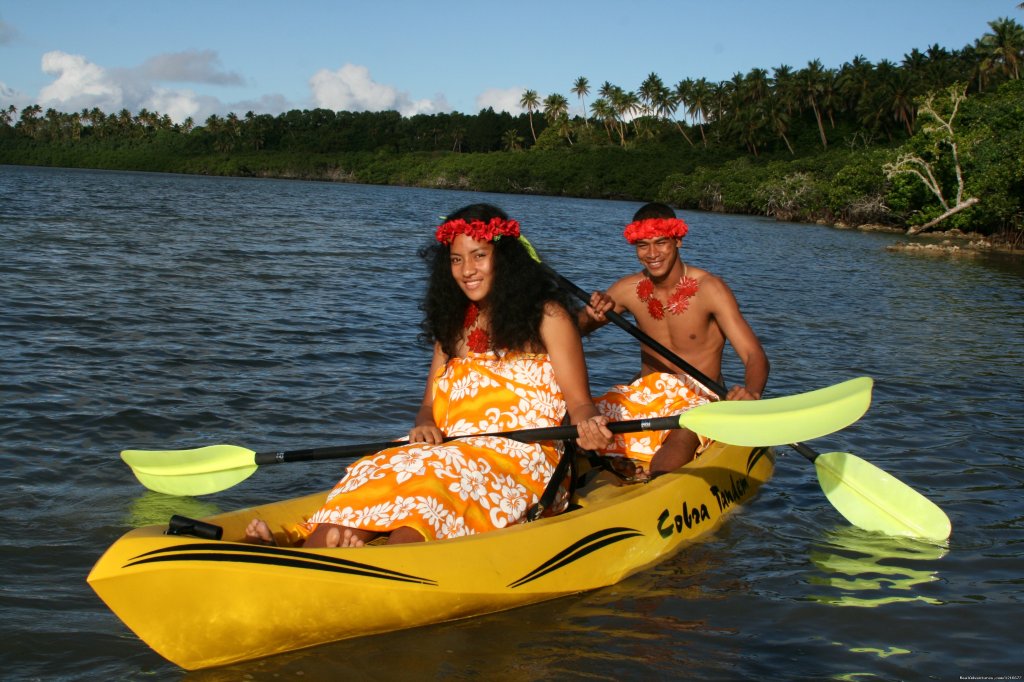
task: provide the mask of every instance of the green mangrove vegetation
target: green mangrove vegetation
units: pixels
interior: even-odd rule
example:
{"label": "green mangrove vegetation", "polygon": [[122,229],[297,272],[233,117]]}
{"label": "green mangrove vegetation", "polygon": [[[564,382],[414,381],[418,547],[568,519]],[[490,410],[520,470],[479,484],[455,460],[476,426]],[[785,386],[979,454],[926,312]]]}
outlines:
{"label": "green mangrove vegetation", "polygon": [[[586,77],[577,78],[566,95],[523,91],[520,115],[486,109],[472,115],[455,112],[404,117],[394,111],[368,112],[293,110],[276,116],[251,112],[177,123],[156,112],[45,111],[38,105],[0,110],[0,163],[237,176],[287,178],[601,198],[666,201],[682,208],[764,215],[788,220],[856,226],[874,223],[914,231],[956,228],[1015,243],[1024,231],[1024,27],[1008,17],[989,22],[990,31],[960,50],[933,46],[908,53],[899,64],[886,60],[873,63],[858,55],[834,70],[814,59],[804,67],[755,68],[721,82],[685,78],[672,85],[653,72],[633,91],[608,82],[594,88]],[[586,116],[570,114],[570,97],[577,99]]]}

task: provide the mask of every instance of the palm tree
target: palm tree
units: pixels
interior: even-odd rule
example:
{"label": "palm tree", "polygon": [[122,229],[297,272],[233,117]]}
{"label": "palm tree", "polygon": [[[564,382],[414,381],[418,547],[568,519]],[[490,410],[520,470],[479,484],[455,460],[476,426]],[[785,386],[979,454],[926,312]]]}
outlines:
{"label": "palm tree", "polygon": [[725,81],[721,81],[711,85],[710,92],[711,110],[711,114],[716,124],[714,128],[715,141],[721,142],[723,126],[725,122],[727,107],[729,99],[729,90]]}
{"label": "palm tree", "polygon": [[620,87],[606,81],[602,86],[598,94],[608,103],[616,129],[620,139],[620,145],[625,147],[625,118],[634,111],[637,104],[636,97],[633,93],[627,93]]}
{"label": "palm tree", "polygon": [[901,66],[904,73],[909,76],[911,80],[915,85],[924,81],[925,77],[924,75],[927,68],[927,56],[918,49],[914,47],[910,53],[904,54]]}
{"label": "palm tree", "polygon": [[35,139],[38,135],[41,128],[42,121],[39,117],[42,112],[41,105],[35,104],[23,108],[21,111],[18,124],[15,125],[27,135]]}
{"label": "palm tree", "polygon": [[537,137],[534,126],[532,115],[534,111],[539,110],[540,106],[540,100],[537,91],[528,89],[524,91],[520,101],[520,105],[527,110],[533,142],[536,143]]}
{"label": "palm tree", "polygon": [[502,136],[503,146],[508,151],[516,151],[521,149],[523,140],[515,128],[509,128]]}
{"label": "palm tree", "polygon": [[926,49],[927,62],[923,87],[925,91],[933,91],[939,89],[947,84],[958,80],[957,71],[954,55],[936,43]]}
{"label": "palm tree", "polygon": [[693,118],[692,103],[693,93],[695,86],[695,81],[689,78],[685,78],[676,83],[673,89],[673,95],[678,105],[683,107],[687,114],[690,115],[695,124],[697,119]]}
{"label": "palm tree", "polygon": [[155,128],[155,124],[158,118],[158,117],[155,113],[151,112],[146,108],[142,108],[134,118],[134,126],[139,130],[138,134],[140,135]]}
{"label": "palm tree", "polygon": [[818,102],[824,93],[826,73],[820,60],[816,59],[808,63],[808,66],[797,73],[798,88],[802,97],[812,108],[819,129],[820,137],[823,148],[827,149],[828,143]]}
{"label": "palm tree", "polygon": [[552,93],[545,98],[543,103],[544,111],[544,115],[549,124],[554,124],[561,116],[567,116],[568,108],[568,100],[562,95],[558,93]]}
{"label": "palm tree", "polygon": [[884,132],[889,139],[893,139],[893,128],[890,122],[895,119],[889,115],[893,110],[891,93],[897,89],[896,82],[899,77],[898,67],[891,61],[883,58],[874,69],[869,86],[861,95],[857,102],[855,112],[859,123],[870,132]]}
{"label": "palm tree", "polygon": [[979,45],[990,70],[994,72],[1001,67],[1002,72],[1010,79],[1015,80],[1020,79],[1021,64],[1024,59],[1024,27],[1009,18],[1001,18],[988,23],[992,33],[985,33],[979,41]]}
{"label": "palm tree", "polygon": [[572,145],[568,115],[568,101],[566,97],[558,93],[553,93],[544,99],[544,115],[549,124],[557,126],[566,138],[570,145]]}
{"label": "palm tree", "polygon": [[89,118],[91,122],[93,135],[99,138],[105,137],[109,129],[107,116],[97,107],[93,107],[89,112]]}
{"label": "palm tree", "polygon": [[702,141],[705,147],[707,146],[704,124],[709,118],[711,99],[711,88],[705,77],[697,80],[685,79],[676,84],[675,94],[678,101],[686,108],[687,114],[691,117],[691,121],[699,125]]}
{"label": "palm tree", "polygon": [[867,97],[874,86],[874,65],[862,55],[856,55],[851,62],[847,62],[841,67],[836,80],[836,87],[842,99],[844,109],[848,111],[856,111],[859,107],[862,100]]}
{"label": "palm tree", "polygon": [[656,110],[655,103],[659,92],[665,88],[662,80],[656,73],[652,72],[648,76],[642,83],[638,91],[638,95],[641,103],[644,115],[654,115]]}
{"label": "palm tree", "polygon": [[0,125],[6,127],[10,126],[17,112],[17,108],[12,104],[5,109],[0,109]]}
{"label": "palm tree", "polygon": [[225,120],[216,114],[212,114],[205,120],[205,128],[212,138],[215,151],[222,152],[227,152],[230,148],[231,144],[227,134],[225,132],[227,128]]}
{"label": "palm tree", "polygon": [[590,105],[591,112],[595,118],[601,120],[606,132],[609,142],[612,141],[611,131],[615,125],[615,111],[604,97],[599,97]]}
{"label": "palm tree", "polygon": [[737,115],[744,109],[744,105],[748,99],[745,94],[746,81],[742,73],[736,72],[730,80],[724,82],[724,92],[726,96],[725,104],[727,108],[728,115],[732,117]]}
{"label": "palm tree", "polygon": [[585,124],[589,128],[589,119],[587,115],[587,110],[585,100],[585,96],[589,95],[590,91],[589,86],[589,80],[582,76],[575,80],[572,92],[577,95],[580,101]]}
{"label": "palm tree", "polygon": [[265,124],[263,116],[258,116],[251,110],[246,112],[244,119],[246,121],[242,127],[242,135],[246,140],[248,145],[251,145],[254,150],[258,151],[264,147],[267,127]]}
{"label": "palm tree", "polygon": [[639,126],[638,121],[642,106],[637,94],[632,91],[623,91],[620,87],[614,94],[613,104],[619,117],[622,138],[624,145],[625,131],[625,123],[627,118],[632,120],[634,128],[634,134],[639,135]]}
{"label": "palm tree", "polygon": [[891,112],[894,119],[904,124],[908,136],[913,136],[916,111],[911,77],[904,71],[897,71],[894,78],[890,81],[889,98]]}
{"label": "palm tree", "polygon": [[774,133],[782,138],[791,155],[796,154],[786,134],[788,130],[790,122],[790,117],[781,101],[773,97],[767,100],[764,104],[764,112],[769,126]]}
{"label": "palm tree", "polygon": [[129,136],[133,128],[134,122],[134,118],[129,110],[124,107],[116,116],[116,121],[119,132],[125,136]]}
{"label": "palm tree", "polygon": [[675,92],[662,85],[659,78],[660,87],[654,89],[652,103],[654,107],[655,114],[667,121],[671,119],[674,125],[691,147],[695,146],[678,119],[675,118],[675,113],[679,106],[682,100],[676,96]]}
{"label": "palm tree", "polygon": [[840,103],[836,85],[837,78],[835,70],[831,69],[827,69],[823,71],[822,86],[822,94],[821,101],[822,111],[827,114],[829,119],[831,128],[835,129],[835,110]]}
{"label": "palm tree", "polygon": [[761,68],[753,68],[745,77],[746,95],[750,101],[757,102],[768,98],[770,93],[770,85],[768,75],[766,70]]}

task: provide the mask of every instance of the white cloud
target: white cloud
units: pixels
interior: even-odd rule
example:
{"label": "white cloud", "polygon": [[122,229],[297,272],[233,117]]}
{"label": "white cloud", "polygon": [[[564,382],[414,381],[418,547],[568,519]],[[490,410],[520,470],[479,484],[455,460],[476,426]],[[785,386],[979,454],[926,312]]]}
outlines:
{"label": "white cloud", "polygon": [[366,67],[353,64],[346,64],[336,71],[322,69],[313,75],[309,82],[315,104],[319,108],[349,111],[379,111],[396,110],[404,116],[410,116],[421,113],[429,114],[449,110],[443,97],[439,97],[434,100],[411,100],[407,93],[401,92],[392,87],[375,82]]}
{"label": "white cloud", "polygon": [[476,103],[479,111],[491,107],[497,112],[504,111],[516,116],[525,111],[519,103],[526,88],[504,88],[503,89],[493,88],[486,90],[476,98]]}
{"label": "white cloud", "polygon": [[194,124],[202,124],[206,117],[198,118],[201,108],[199,99],[194,92],[187,90],[173,90],[162,88],[155,88],[147,99],[139,105],[161,115],[165,114],[174,121],[179,123],[192,116]]}
{"label": "white cloud", "polygon": [[[80,55],[51,50],[42,57],[42,70],[55,78],[34,99],[13,91],[0,82],[0,104],[14,104],[20,108],[32,103],[70,113],[84,109],[98,108],[109,114],[125,109],[136,114],[143,108],[169,117],[178,124],[190,117],[197,124],[201,124],[212,114],[225,115],[231,111],[241,116],[248,112],[276,115],[294,108],[320,107],[348,111],[379,111],[394,110],[405,116],[452,111],[443,95],[417,100],[391,86],[375,82],[366,67],[349,63],[335,71],[321,69],[309,79],[313,104],[302,103],[298,107],[282,95],[272,94],[227,104],[216,97],[200,94],[191,89],[160,86],[160,82],[190,82],[218,85],[240,84],[244,80],[235,73],[223,71],[215,52],[207,50],[162,54],[149,59],[141,66],[129,68],[105,68]],[[478,98],[482,109],[492,105],[496,110],[516,110],[520,90],[492,90]]]}
{"label": "white cloud", "polygon": [[[230,110],[219,98],[199,94],[188,88],[175,89],[156,85],[161,81],[194,82],[227,85],[242,83],[241,76],[221,70],[216,54],[211,51],[196,51],[159,55],[150,59],[140,67],[107,69],[89,61],[85,57],[52,50],[42,56],[42,71],[55,77],[54,81],[42,89],[35,101],[0,86],[0,102],[21,107],[34,103],[68,112],[97,107],[109,115],[126,108],[135,114],[143,108],[168,116],[178,124],[190,116],[196,124],[202,124],[211,114],[226,115]],[[233,110],[240,115],[247,111],[277,114],[289,108],[286,98],[269,94],[256,103],[245,103],[245,108]]]}
{"label": "white cloud", "polygon": [[52,50],[42,56],[42,69],[46,74],[56,75],[56,80],[40,91],[39,102],[44,108],[51,107],[67,111],[75,111],[82,108],[98,107],[109,113],[123,108],[123,89],[104,69],[80,56]]}

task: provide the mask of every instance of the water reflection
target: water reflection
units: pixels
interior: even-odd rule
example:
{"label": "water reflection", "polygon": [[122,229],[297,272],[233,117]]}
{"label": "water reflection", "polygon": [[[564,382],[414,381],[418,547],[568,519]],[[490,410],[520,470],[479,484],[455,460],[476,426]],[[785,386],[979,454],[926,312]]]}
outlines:
{"label": "water reflection", "polygon": [[151,525],[165,525],[173,514],[178,514],[189,518],[198,519],[219,513],[223,510],[217,505],[211,502],[191,497],[177,497],[147,490],[135,499],[129,508],[125,523],[133,528]]}
{"label": "water reflection", "polygon": [[829,605],[871,608],[891,603],[920,601],[937,605],[943,602],[922,593],[920,587],[939,579],[936,562],[949,551],[946,547],[915,539],[894,537],[846,526],[829,531],[815,550],[810,551],[810,560],[819,572],[811,575],[807,580],[812,585],[828,588],[824,593],[810,595],[812,600]]}

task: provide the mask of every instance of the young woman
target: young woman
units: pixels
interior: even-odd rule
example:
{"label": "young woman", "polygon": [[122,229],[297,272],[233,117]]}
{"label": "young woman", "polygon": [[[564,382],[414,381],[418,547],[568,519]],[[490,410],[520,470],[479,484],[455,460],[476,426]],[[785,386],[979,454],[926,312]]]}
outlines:
{"label": "young woman", "polygon": [[[442,442],[445,436],[505,431],[560,425],[566,414],[579,430],[578,444],[587,450],[609,446],[613,438],[591,398],[579,331],[564,295],[542,271],[520,233],[519,224],[493,205],[476,204],[460,209],[435,230],[436,243],[422,252],[431,270],[424,304],[423,337],[435,345],[425,393],[407,443],[355,461],[327,498],[326,504],[298,528],[306,547],[360,546],[384,533],[390,544],[456,537],[501,528],[520,521],[542,493],[561,454],[561,443],[522,443],[507,438],[484,436]],[[253,541],[272,542],[272,533],[263,521],[255,520],[247,531]]]}

